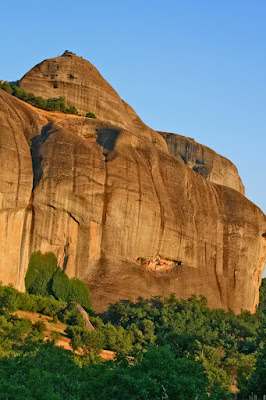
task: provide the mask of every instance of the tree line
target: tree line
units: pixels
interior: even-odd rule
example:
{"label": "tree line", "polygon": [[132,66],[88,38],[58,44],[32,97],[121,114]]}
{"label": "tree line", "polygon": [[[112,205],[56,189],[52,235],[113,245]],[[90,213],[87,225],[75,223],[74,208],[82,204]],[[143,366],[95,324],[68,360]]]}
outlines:
{"label": "tree line", "polygon": [[[51,253],[42,254],[38,252],[32,255],[25,280],[27,292],[22,294],[11,287],[0,286],[0,399],[93,399],[98,398],[111,400],[128,399],[138,400],[163,399],[210,399],[223,400],[235,398],[230,389],[232,381],[236,381],[239,391],[237,399],[247,399],[249,394],[256,393],[259,400],[266,394],[265,380],[266,364],[265,328],[266,314],[266,280],[264,279],[260,291],[260,305],[255,315],[243,311],[239,316],[230,311],[208,308],[206,299],[193,296],[187,300],[177,300],[174,295],[167,298],[157,296],[150,299],[140,299],[136,302],[125,301],[110,305],[106,313],[99,315],[93,313],[90,302],[84,304],[84,297],[89,301],[89,292],[84,290],[82,281],[79,287],[82,295],[70,284],[71,280],[58,268],[56,257]],[[73,349],[80,350],[79,354],[56,348],[53,341],[44,342],[41,327],[32,325],[28,320],[18,319],[13,312],[18,309],[38,312],[67,323],[66,333],[70,338]],[[82,316],[70,302],[80,300],[88,311],[94,330],[87,332]],[[116,359],[112,361],[104,361],[98,356],[102,348],[116,351]]]}
{"label": "tree line", "polygon": [[[17,86],[5,81],[6,82],[0,82],[0,88],[10,94],[38,108],[43,109],[49,111],[58,111],[69,114],[79,115],[78,111],[75,106],[71,106],[67,107],[66,102],[64,97],[43,99],[45,98],[40,96],[36,96],[32,93],[29,93],[23,89]],[[96,118],[94,113],[88,112],[85,117],[92,118]]]}

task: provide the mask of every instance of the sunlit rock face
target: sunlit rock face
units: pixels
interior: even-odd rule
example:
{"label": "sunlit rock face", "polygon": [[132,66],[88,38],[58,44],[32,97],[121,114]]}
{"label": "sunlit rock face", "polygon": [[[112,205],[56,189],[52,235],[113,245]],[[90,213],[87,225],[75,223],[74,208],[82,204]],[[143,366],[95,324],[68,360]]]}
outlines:
{"label": "sunlit rock face", "polygon": [[[0,281],[11,283],[23,291],[25,274],[31,252],[39,250],[55,252],[61,266],[69,276],[81,279],[89,286],[94,308],[98,311],[106,309],[108,304],[120,299],[148,298],[155,295],[167,296],[174,292],[180,299],[194,294],[206,296],[211,307],[230,308],[238,313],[243,309],[254,311],[258,301],[258,292],[266,256],[266,219],[262,211],[242,195],[243,187],[236,171],[230,182],[226,183],[226,169],[220,172],[222,186],[214,183],[209,175],[219,176],[219,162],[213,159],[212,173],[210,156],[201,159],[210,169],[208,176],[203,177],[184,161],[184,156],[168,150],[169,143],[158,133],[148,128],[100,75],[90,63],[73,55],[47,60],[32,69],[19,83],[28,91],[46,98],[64,96],[68,104],[76,106],[80,113],[94,112],[98,118],[94,119],[38,110],[0,90],[0,157],[1,163],[0,186],[1,205],[0,218]],[[134,261],[137,256],[149,261],[159,255],[162,259],[180,261],[173,268],[148,268],[143,264]],[[57,71],[57,89],[52,84]],[[230,188],[238,183],[240,187]]]}
{"label": "sunlit rock face", "polygon": [[194,139],[171,133],[163,132],[159,132],[166,140],[170,154],[180,159],[180,156],[186,164],[188,166],[193,170],[211,182],[230,187],[245,195],[245,188],[238,174],[237,168],[235,166],[232,162],[218,154],[209,148],[196,142]]}

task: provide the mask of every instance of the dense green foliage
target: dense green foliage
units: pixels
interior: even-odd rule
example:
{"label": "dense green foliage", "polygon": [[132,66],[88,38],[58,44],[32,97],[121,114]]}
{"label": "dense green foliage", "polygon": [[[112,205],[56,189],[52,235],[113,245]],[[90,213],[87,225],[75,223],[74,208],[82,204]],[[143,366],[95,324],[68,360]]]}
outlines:
{"label": "dense green foliage", "polygon": [[[130,399],[134,400],[155,399],[209,399],[224,400],[233,398],[229,391],[231,380],[236,378],[241,391],[237,399],[247,399],[250,393],[256,393],[260,400],[265,392],[266,355],[265,336],[265,315],[262,304],[265,300],[265,281],[261,289],[261,303],[259,311],[254,316],[245,311],[238,316],[223,310],[209,310],[204,298],[198,299],[194,296],[187,300],[178,300],[173,296],[166,299],[156,297],[149,301],[141,300],[135,303],[129,301],[113,304],[104,316],[90,317],[95,329],[92,333],[86,330],[80,313],[71,305],[56,300],[52,297],[43,297],[26,293],[20,293],[13,288],[0,286],[0,399],[96,399]],[[52,342],[48,343],[43,341],[43,325],[42,321],[32,325],[28,320],[19,318],[12,314],[17,309],[36,311],[59,319],[67,324],[66,334],[70,337],[73,349],[82,349],[82,356],[55,347]],[[116,360],[104,362],[97,356],[102,348],[116,351]]]}
{"label": "dense green foliage", "polygon": [[8,93],[36,107],[49,111],[60,111],[69,114],[79,115],[76,107],[72,106],[68,107],[66,106],[64,97],[54,98],[50,98],[46,100],[38,95],[37,97],[32,93],[28,93],[23,89],[17,86],[10,84],[7,82],[0,83],[0,89],[2,89]]}
{"label": "dense green foliage", "polygon": [[52,282],[53,276],[58,269],[56,256],[51,252],[43,254],[39,251],[33,253],[30,259],[28,269],[25,278],[25,286],[27,291],[32,294],[38,294],[42,296],[47,296],[51,294]]}
{"label": "dense green foliage", "polygon": [[89,113],[86,114],[87,119],[88,118],[91,118],[96,119],[96,117],[94,113],[89,112]]}
{"label": "dense green foliage", "polygon": [[[266,313],[260,315],[262,321],[260,327],[258,331],[257,340],[257,347],[255,368],[253,370],[250,378],[243,387],[242,393],[243,397],[240,398],[246,398],[251,393],[255,393],[262,399],[266,392]],[[264,312],[265,310],[265,285],[266,279],[264,279],[264,284],[261,291],[263,302],[264,300]]]}
{"label": "dense green foliage", "polygon": [[57,259],[54,253],[50,252],[43,254],[40,251],[32,253],[25,279],[25,286],[27,291],[31,294],[46,296],[52,295],[57,299],[67,303],[73,302],[77,302],[89,311],[91,308],[91,303],[89,299],[89,290],[83,282],[75,278],[69,279],[65,273],[60,268],[57,264]]}
{"label": "dense green foliage", "polygon": [[101,365],[89,364],[80,368],[71,355],[61,349],[54,347],[49,343],[36,346],[35,350],[16,358],[1,358],[0,363],[0,399],[7,400],[35,399],[42,400],[77,400],[81,399],[92,400],[98,399],[105,400],[147,400],[176,399],[189,400],[197,398],[202,399],[208,399],[207,390],[208,382],[199,364],[183,359],[175,359],[168,348],[153,349],[144,354],[143,358],[132,365],[111,365],[107,363]]}
{"label": "dense green foliage", "polygon": [[87,286],[81,281],[75,278],[69,279],[65,273],[64,273],[59,267],[53,276],[51,292],[56,298],[64,301],[68,303],[73,302],[73,301],[77,302],[89,311],[91,308],[91,303],[89,299],[89,290]]}

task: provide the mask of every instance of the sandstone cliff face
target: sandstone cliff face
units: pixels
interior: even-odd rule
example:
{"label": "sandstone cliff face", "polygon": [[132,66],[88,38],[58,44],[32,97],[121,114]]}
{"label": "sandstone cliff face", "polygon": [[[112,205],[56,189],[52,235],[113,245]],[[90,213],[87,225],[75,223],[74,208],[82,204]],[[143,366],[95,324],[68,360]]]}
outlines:
{"label": "sandstone cliff face", "polygon": [[0,191],[0,281],[7,283],[13,283],[18,289],[23,289],[24,285],[23,281],[29,256],[29,237],[26,232],[30,229],[32,215],[31,208],[32,185],[33,179],[32,163],[29,145],[27,139],[39,132],[44,123],[43,119],[35,112],[22,102],[8,95],[0,89]]}
{"label": "sandstone cliff face", "polygon": [[[46,98],[56,98],[62,96],[66,98],[68,106],[75,105],[81,115],[86,115],[87,112],[93,112],[97,118],[110,123],[118,125],[119,127],[134,131],[135,135],[139,132],[141,137],[153,135],[153,141],[158,141],[158,135],[154,135],[152,130],[141,121],[132,108],[122,101],[115,91],[102,77],[93,65],[87,61],[73,54],[68,54],[63,56],[50,59],[44,61],[33,68],[20,80],[19,85],[27,91]],[[240,193],[245,194],[245,190],[237,171],[236,167],[228,160],[207,147],[197,143],[192,139],[187,138],[180,135],[174,135],[170,133],[159,132],[166,140],[170,154],[181,157],[188,166],[201,175],[212,182],[228,186],[238,190]],[[160,145],[165,146],[161,141]]]}
{"label": "sandstone cliff face", "polygon": [[[169,154],[165,141],[160,135],[144,125],[132,110],[117,95],[116,102],[123,112],[119,115],[106,108],[101,119],[94,120],[35,109],[1,91],[0,115],[1,165],[7,165],[1,174],[0,189],[3,197],[0,215],[0,248],[3,255],[0,266],[0,280],[22,289],[29,257],[32,251],[54,251],[57,255],[61,266],[70,277],[75,276],[85,281],[90,288],[93,305],[96,310],[103,310],[110,303],[120,299],[175,294],[182,299],[195,294],[206,296],[211,307],[225,307],[240,313],[241,308],[253,311],[258,301],[258,290],[266,258],[266,219],[261,210],[234,189],[212,183],[193,171],[183,161]],[[133,260],[137,256],[150,260],[159,254],[166,259],[183,261],[178,267],[162,270],[149,269]],[[106,82],[101,78],[97,84],[104,93]],[[30,149],[26,139],[31,137],[32,167]],[[84,81],[90,79],[83,70]],[[65,57],[61,57],[63,70]],[[87,85],[79,90],[87,91]],[[78,103],[70,102],[78,108]],[[12,164],[12,174],[8,169]],[[86,98],[86,93],[80,97]]]}
{"label": "sandstone cliff face", "polygon": [[245,188],[238,174],[237,169],[232,162],[218,154],[209,148],[196,142],[194,139],[175,134],[164,132],[158,132],[165,138],[170,154],[180,159],[180,156],[186,164],[188,166],[193,170],[211,182],[230,187],[245,195]]}

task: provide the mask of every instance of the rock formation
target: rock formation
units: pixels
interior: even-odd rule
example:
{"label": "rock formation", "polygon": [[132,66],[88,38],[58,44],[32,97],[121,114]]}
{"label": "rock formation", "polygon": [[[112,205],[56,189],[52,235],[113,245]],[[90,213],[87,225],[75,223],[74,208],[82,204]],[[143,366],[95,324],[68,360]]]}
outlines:
{"label": "rock formation", "polygon": [[[243,186],[235,168],[231,163],[210,150],[195,143],[195,156],[189,159],[181,145],[176,155],[172,150],[168,139],[146,126],[100,75],[88,61],[74,55],[67,55],[44,61],[35,67],[21,79],[20,85],[28,91],[46,98],[64,96],[68,104],[76,106],[80,113],[94,112],[97,120],[37,109],[0,90],[0,155],[1,163],[0,186],[1,199],[0,220],[0,281],[11,283],[23,291],[25,274],[32,251],[54,251],[61,266],[69,276],[82,279],[89,287],[94,308],[98,311],[106,308],[109,303],[122,299],[175,294],[182,299],[194,294],[206,296],[211,307],[230,308],[239,313],[241,309],[254,311],[258,301],[258,291],[266,258],[266,218],[262,211],[243,196]],[[163,259],[180,261],[174,268],[158,269],[145,268],[145,261],[155,258],[159,254]],[[200,169],[195,173],[194,164],[207,165],[205,177]],[[135,262],[136,257],[142,258],[143,263]]]}
{"label": "rock formation", "polygon": [[159,132],[166,140],[170,154],[180,159],[180,156],[186,164],[189,167],[211,182],[230,187],[245,195],[245,188],[238,174],[237,169],[233,163],[224,157],[218,154],[209,148],[196,142],[194,139],[171,133],[163,132]]}

